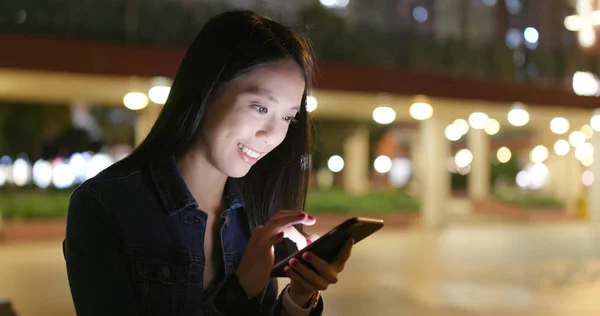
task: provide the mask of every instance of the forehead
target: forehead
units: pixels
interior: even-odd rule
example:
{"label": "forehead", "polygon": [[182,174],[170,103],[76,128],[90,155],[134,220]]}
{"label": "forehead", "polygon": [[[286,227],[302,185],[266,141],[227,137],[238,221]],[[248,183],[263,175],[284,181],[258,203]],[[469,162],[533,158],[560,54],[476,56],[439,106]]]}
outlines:
{"label": "forehead", "polygon": [[293,60],[283,60],[266,64],[250,71],[232,82],[232,86],[237,93],[245,93],[258,95],[273,101],[292,101],[298,103],[301,98],[305,88],[305,81],[300,67]]}

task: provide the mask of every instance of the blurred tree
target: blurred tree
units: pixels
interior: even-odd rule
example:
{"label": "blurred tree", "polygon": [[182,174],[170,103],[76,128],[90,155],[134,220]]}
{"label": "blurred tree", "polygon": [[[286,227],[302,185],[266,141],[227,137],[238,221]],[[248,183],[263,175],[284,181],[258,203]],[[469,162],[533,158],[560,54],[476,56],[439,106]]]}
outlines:
{"label": "blurred tree", "polygon": [[36,138],[41,129],[43,118],[43,110],[40,105],[19,103],[0,103],[0,140],[0,153],[7,154],[13,157],[22,152],[30,154],[32,149],[32,140]]}

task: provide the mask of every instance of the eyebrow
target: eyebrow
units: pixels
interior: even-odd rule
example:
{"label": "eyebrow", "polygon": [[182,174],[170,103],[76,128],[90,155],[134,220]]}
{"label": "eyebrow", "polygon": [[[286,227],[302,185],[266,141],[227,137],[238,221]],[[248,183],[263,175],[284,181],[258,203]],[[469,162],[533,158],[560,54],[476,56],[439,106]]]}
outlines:
{"label": "eyebrow", "polygon": [[[248,93],[265,99],[272,102],[279,104],[279,101],[272,95],[265,91],[258,89],[248,89],[250,90],[246,91]],[[292,110],[299,111],[301,107],[297,105],[290,108]]]}

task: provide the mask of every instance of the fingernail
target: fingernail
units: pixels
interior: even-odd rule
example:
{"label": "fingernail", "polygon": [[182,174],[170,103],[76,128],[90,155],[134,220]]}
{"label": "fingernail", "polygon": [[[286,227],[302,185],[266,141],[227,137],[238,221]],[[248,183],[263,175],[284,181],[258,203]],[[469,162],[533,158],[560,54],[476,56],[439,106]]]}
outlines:
{"label": "fingernail", "polygon": [[307,260],[310,260],[312,256],[312,254],[308,252],[307,252],[303,254],[303,258]]}
{"label": "fingernail", "polygon": [[285,266],[284,269],[284,273],[289,274],[291,270],[292,269],[288,266]]}
{"label": "fingernail", "polygon": [[308,216],[308,219],[312,221],[313,220],[315,220],[315,217],[311,216]]}
{"label": "fingernail", "polygon": [[290,260],[290,265],[294,267],[297,267],[299,262],[298,261],[298,260],[294,258]]}
{"label": "fingernail", "polygon": [[301,213],[303,214],[299,214],[298,217],[301,218],[305,218],[306,217],[306,213]]}

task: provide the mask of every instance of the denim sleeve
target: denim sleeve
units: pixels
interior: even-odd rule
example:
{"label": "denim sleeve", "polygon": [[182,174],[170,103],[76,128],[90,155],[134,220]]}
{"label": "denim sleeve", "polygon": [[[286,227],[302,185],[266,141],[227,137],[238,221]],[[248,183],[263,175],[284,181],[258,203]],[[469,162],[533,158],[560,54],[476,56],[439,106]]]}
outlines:
{"label": "denim sleeve", "polygon": [[[248,299],[235,274],[232,274],[226,279],[212,297],[205,302],[201,310],[195,315],[200,316],[283,316],[288,315],[283,308],[281,300],[282,295],[278,295],[277,279],[273,278],[271,279],[265,291],[264,297],[261,304],[260,298],[256,298]],[[322,296],[316,307],[310,312],[309,316],[321,316],[324,308]]]}
{"label": "denim sleeve", "polygon": [[68,210],[66,230],[66,237],[63,243],[63,250],[65,258],[70,288],[77,315],[139,315],[126,261],[119,252],[121,243],[114,223],[107,212],[99,196],[91,187],[81,186],[76,189],[71,198]]}

